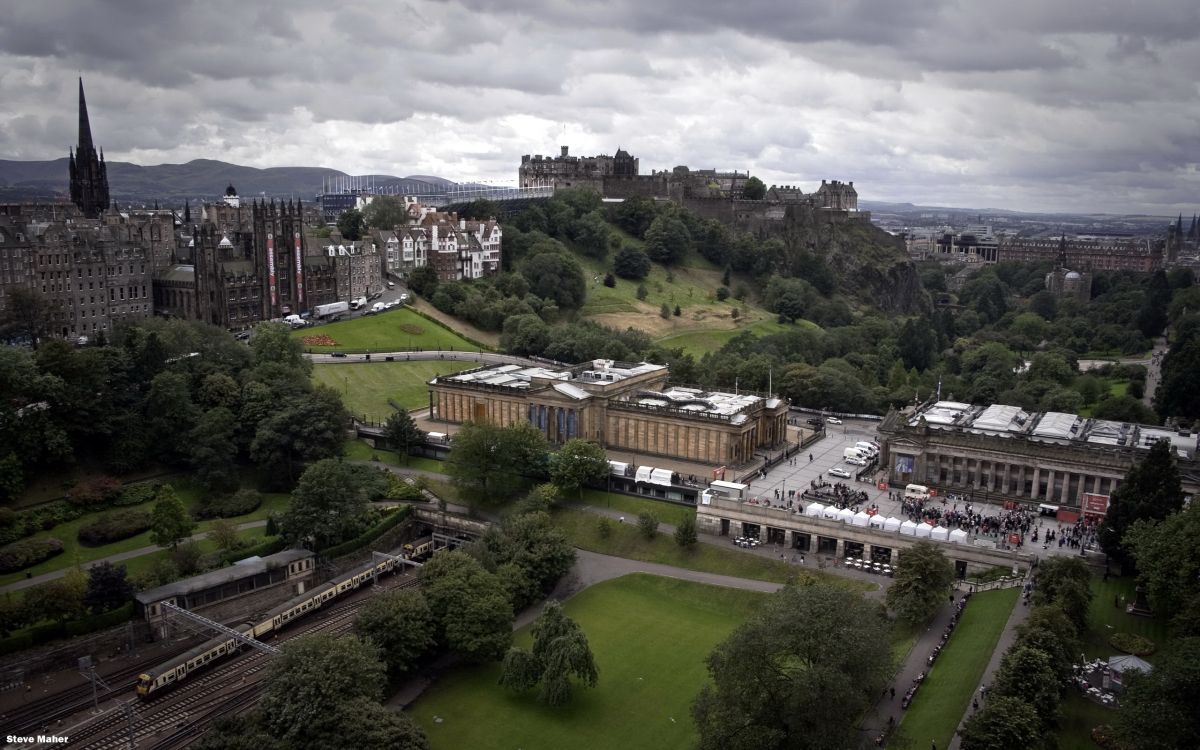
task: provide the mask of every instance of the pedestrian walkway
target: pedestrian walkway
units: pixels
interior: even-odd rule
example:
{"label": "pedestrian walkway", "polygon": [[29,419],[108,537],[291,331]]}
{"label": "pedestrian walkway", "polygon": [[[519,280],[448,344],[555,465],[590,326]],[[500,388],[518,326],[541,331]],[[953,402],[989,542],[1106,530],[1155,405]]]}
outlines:
{"label": "pedestrian walkway", "polygon": [[[115,554],[79,564],[81,568],[85,570],[105,562],[116,563],[168,549],[157,545],[149,545],[137,549]],[[0,593],[18,590],[47,583],[64,576],[71,566],[17,581],[0,587]],[[240,524],[236,527],[239,531],[267,526],[268,521],[263,519]],[[201,541],[207,537],[208,532],[201,532],[193,535],[182,541]]]}
{"label": "pedestrian walkway", "polygon": [[[898,727],[904,714],[901,704],[904,694],[917,678],[929,669],[928,656],[941,642],[942,634],[949,625],[955,611],[948,596],[946,602],[919,636],[913,647],[905,657],[894,677],[869,715],[864,719],[861,730],[865,746],[873,743],[878,736],[891,728]],[[961,599],[961,595],[956,595],[955,600]]]}

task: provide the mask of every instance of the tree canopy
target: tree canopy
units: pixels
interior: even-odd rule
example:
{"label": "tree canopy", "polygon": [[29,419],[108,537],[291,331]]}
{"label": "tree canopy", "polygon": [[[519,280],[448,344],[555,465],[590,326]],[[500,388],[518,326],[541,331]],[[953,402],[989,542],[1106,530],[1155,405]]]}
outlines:
{"label": "tree canopy", "polygon": [[596,443],[578,438],[569,439],[557,452],[550,455],[550,478],[563,494],[574,492],[581,494],[583,487],[588,484],[603,482],[609,473],[609,466],[606,451]]}
{"label": "tree canopy", "polygon": [[598,679],[598,672],[586,636],[578,624],[564,613],[559,602],[549,600],[544,607],[543,613],[533,625],[533,647],[531,653],[516,647],[510,649],[504,660],[500,685],[516,691],[526,691],[540,684],[538,701],[550,706],[559,706],[569,702],[572,694],[572,677],[590,687],[594,687]]}
{"label": "tree canopy", "polygon": [[415,589],[389,591],[371,598],[360,609],[355,622],[356,630],[377,645],[381,650],[383,659],[392,673],[402,674],[412,669],[418,662],[435,644],[434,635],[435,625],[432,613],[422,593]]}
{"label": "tree canopy", "polygon": [[1150,602],[1157,613],[1163,616],[1172,616],[1186,609],[1191,601],[1198,599],[1197,584],[1200,579],[1200,512],[1194,503],[1160,521],[1143,519],[1134,522],[1124,536],[1124,547],[1136,564],[1140,581],[1146,585]]}
{"label": "tree canopy", "polygon": [[899,552],[899,566],[895,578],[886,595],[887,606],[903,621],[915,625],[927,622],[947,600],[947,596],[954,578],[953,567],[940,548],[929,541],[918,541],[912,546]]}
{"label": "tree canopy", "polygon": [[355,241],[359,240],[366,229],[366,223],[362,212],[357,209],[352,208],[342,213],[337,220],[337,229],[346,240]]}
{"label": "tree canopy", "polygon": [[513,609],[509,596],[497,576],[487,571],[478,560],[461,550],[443,550],[436,553],[421,569],[419,574],[425,597],[437,626],[437,639],[448,648],[468,660],[480,662],[501,660],[512,642]]}
{"label": "tree canopy", "polygon": [[1011,750],[1015,748],[1034,748],[1039,746],[1042,735],[1041,725],[1037,713],[1029,703],[1013,697],[999,696],[990,699],[982,709],[970,715],[963,727],[961,734],[961,750]]}
{"label": "tree canopy", "polygon": [[369,469],[331,458],[315,462],[305,470],[292,494],[292,501],[278,522],[282,537],[292,543],[310,543],[314,549],[321,549],[338,543],[361,533],[368,524],[368,498],[365,474]]}
{"label": "tree canopy", "polygon": [[[861,713],[874,701],[890,670],[887,627],[879,607],[851,592],[819,584],[802,588],[790,586],[770,596],[757,613],[714,650],[707,661],[712,682],[704,686],[693,707],[702,750],[818,750],[856,745],[855,724]],[[836,706],[838,710],[815,710],[816,706]]]}
{"label": "tree canopy", "polygon": [[1126,563],[1129,559],[1125,544],[1125,534],[1137,520],[1163,520],[1171,513],[1182,507],[1183,497],[1180,475],[1171,451],[1170,440],[1161,440],[1154,444],[1146,455],[1128,471],[1124,480],[1112,494],[1107,514],[1099,529],[1100,544],[1106,553],[1119,562]]}
{"label": "tree canopy", "polygon": [[467,421],[455,437],[447,463],[448,472],[466,499],[473,504],[502,504],[514,499],[531,480],[545,476],[549,446],[543,434],[527,422],[522,422],[509,427],[499,427],[488,422]]}

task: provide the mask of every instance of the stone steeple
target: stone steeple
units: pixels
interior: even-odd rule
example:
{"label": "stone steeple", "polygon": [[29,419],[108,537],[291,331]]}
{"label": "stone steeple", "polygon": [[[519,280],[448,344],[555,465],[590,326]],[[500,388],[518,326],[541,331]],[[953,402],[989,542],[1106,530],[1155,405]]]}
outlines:
{"label": "stone steeple", "polygon": [[110,201],[106,169],[102,153],[98,154],[93,142],[82,81],[80,77],[79,82],[79,116],[78,143],[69,161],[70,194],[72,202],[78,206],[85,216],[96,218],[103,211],[109,207]]}

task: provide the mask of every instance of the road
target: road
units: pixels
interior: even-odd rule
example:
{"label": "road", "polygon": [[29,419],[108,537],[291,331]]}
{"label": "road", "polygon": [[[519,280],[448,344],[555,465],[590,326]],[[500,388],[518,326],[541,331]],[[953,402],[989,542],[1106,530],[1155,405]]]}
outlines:
{"label": "road", "polygon": [[534,366],[546,364],[525,358],[508,355],[477,351],[435,350],[425,350],[421,351],[375,352],[368,354],[350,354],[343,356],[319,353],[305,353],[305,357],[317,364],[340,364],[385,362],[387,357],[392,357],[397,361],[424,361],[435,360],[474,361],[492,364],[514,364],[522,366]]}

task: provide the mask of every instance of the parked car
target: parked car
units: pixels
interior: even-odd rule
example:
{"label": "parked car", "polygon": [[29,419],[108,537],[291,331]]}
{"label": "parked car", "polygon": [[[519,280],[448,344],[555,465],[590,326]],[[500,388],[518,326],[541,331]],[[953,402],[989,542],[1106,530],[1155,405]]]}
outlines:
{"label": "parked car", "polygon": [[860,458],[850,457],[844,458],[844,463],[846,464],[858,466],[866,466],[867,463],[868,462]]}
{"label": "parked car", "polygon": [[843,469],[838,467],[834,467],[825,472],[831,476],[842,478],[851,478],[851,473]]}
{"label": "parked car", "polygon": [[337,358],[343,358],[347,357],[347,354],[342,352],[332,352],[330,356]]}
{"label": "parked car", "polygon": [[843,423],[839,418],[833,417],[829,417],[825,420],[828,424],[832,424],[839,425]]}
{"label": "parked car", "polygon": [[395,287],[395,283],[391,281],[387,281],[387,287],[390,289]]}

